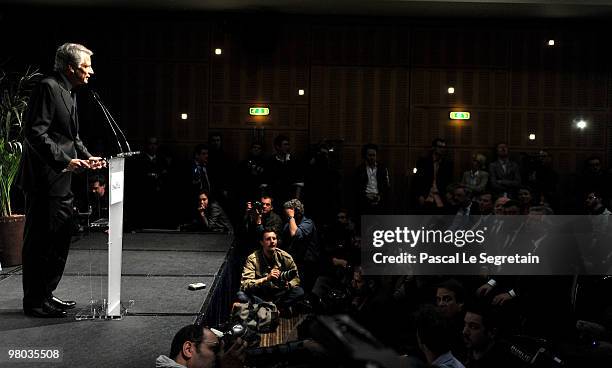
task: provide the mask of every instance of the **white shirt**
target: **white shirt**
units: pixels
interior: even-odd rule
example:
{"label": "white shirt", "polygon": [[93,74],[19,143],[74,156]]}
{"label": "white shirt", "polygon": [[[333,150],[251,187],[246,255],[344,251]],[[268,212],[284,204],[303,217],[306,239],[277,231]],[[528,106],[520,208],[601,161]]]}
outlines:
{"label": "white shirt", "polygon": [[365,191],[366,194],[377,194],[379,193],[377,185],[377,167],[376,165],[372,167],[368,165],[366,165],[366,170],[368,178],[368,180]]}

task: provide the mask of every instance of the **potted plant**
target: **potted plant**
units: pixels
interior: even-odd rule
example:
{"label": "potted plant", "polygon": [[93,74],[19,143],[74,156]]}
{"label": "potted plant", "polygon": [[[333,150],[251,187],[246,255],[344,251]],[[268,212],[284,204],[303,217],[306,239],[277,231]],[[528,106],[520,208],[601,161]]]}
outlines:
{"label": "potted plant", "polygon": [[34,82],[42,75],[35,69],[28,67],[24,73],[8,72],[0,69],[0,265],[5,266],[11,266],[21,264],[21,251],[25,216],[13,213],[11,206],[11,190],[18,170],[22,147],[22,124],[23,114],[27,106],[31,89]]}

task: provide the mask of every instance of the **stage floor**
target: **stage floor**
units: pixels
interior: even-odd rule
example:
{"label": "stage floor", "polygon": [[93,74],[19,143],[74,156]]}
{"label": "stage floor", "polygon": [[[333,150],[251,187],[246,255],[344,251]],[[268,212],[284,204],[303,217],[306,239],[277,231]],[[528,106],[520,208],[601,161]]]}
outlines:
{"label": "stage floor", "polygon": [[[158,354],[168,354],[173,335],[181,326],[194,322],[197,316],[203,309],[203,304],[215,277],[222,265],[233,239],[229,235],[211,234],[160,233],[125,234],[122,258],[122,283],[121,300],[124,305],[133,300],[133,306],[122,320],[93,320],[77,321],[74,317],[77,312],[87,307],[90,300],[106,298],[106,280],[107,255],[106,234],[93,233],[77,239],[72,244],[63,278],[54,294],[58,297],[77,301],[77,307],[69,312],[69,317],[61,319],[40,319],[23,316],[22,308],[21,267],[5,269],[0,277],[0,367],[77,367],[153,367]],[[61,349],[63,361],[55,363],[10,363],[6,360],[9,349]],[[209,286],[204,290],[189,291],[186,286],[196,282],[204,282]]]}

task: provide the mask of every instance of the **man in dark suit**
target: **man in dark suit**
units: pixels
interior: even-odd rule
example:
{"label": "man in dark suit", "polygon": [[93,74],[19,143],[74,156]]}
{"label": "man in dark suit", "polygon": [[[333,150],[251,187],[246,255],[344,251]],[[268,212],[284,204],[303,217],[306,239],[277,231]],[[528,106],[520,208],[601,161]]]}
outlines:
{"label": "man in dark suit", "polygon": [[80,139],[74,89],[87,83],[92,74],[91,59],[92,52],[82,45],[67,43],[57,49],[55,57],[54,74],[42,80],[33,92],[24,119],[24,149],[20,164],[18,183],[24,192],[26,200],[26,221],[23,251],[23,287],[24,291],[23,306],[25,314],[37,317],[65,317],[67,309],[75,307],[75,301],[64,301],[52,295],[61,279],[68,254],[72,228],[73,194],[71,190],[71,172],[106,167],[105,161],[98,157],[92,157]]}
{"label": "man in dark suit", "polygon": [[388,169],[381,163],[377,160],[378,146],[370,143],[363,146],[362,151],[363,163],[358,166],[355,171],[353,182],[355,186],[357,209],[358,214],[384,214],[387,209],[388,201],[388,195],[390,191],[390,177]]}

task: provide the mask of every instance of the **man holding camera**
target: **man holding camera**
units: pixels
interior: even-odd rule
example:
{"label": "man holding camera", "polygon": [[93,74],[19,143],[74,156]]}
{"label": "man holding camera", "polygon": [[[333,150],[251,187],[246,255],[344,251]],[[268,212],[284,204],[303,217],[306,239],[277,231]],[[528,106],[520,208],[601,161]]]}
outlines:
{"label": "man holding camera", "polygon": [[266,229],[272,229],[276,234],[280,234],[283,225],[282,220],[279,215],[274,212],[272,203],[273,199],[269,196],[262,196],[260,202],[247,202],[245,221],[247,233],[249,236],[253,236],[253,239],[257,241],[261,239],[262,232]]}
{"label": "man holding camera", "polygon": [[277,235],[275,231],[271,229],[263,230],[260,242],[262,248],[250,254],[247,259],[242,273],[241,286],[241,291],[253,298],[255,302],[259,302],[263,300],[274,302],[281,311],[287,310],[304,296],[304,292],[300,285],[300,280],[297,267],[291,255],[283,250],[277,248]]}
{"label": "man holding camera", "polygon": [[219,338],[217,334],[208,328],[192,324],[184,327],[179,330],[174,337],[172,342],[169,356],[161,355],[156,359],[156,368],[212,368],[216,367],[225,368],[240,368],[244,366],[246,342],[239,338],[230,346],[226,346]]}

